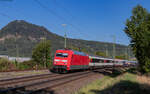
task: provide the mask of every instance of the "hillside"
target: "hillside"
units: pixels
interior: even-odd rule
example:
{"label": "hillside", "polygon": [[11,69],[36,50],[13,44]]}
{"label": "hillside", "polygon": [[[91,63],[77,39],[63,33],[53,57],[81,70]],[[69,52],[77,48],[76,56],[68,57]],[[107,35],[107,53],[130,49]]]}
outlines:
{"label": "hillside", "polygon": [[[44,38],[51,40],[52,48],[52,54],[54,53],[56,49],[62,49],[64,45],[64,39],[63,37],[53,33],[48,30],[42,26],[40,26],[21,20],[16,20],[9,23],[4,27],[0,30],[0,54],[3,55],[16,56],[20,56],[31,57],[32,51],[32,50],[35,46],[38,43]],[[77,47],[84,48],[89,52],[87,53],[93,54],[97,51],[103,51],[103,53],[106,49],[106,45],[107,45],[107,49],[110,57],[112,56],[112,51],[113,45],[112,43],[108,43],[95,41],[91,41],[76,39],[67,39],[67,46],[70,47]],[[116,55],[121,55],[125,53],[127,46],[123,45],[116,44],[116,50],[117,48]]]}

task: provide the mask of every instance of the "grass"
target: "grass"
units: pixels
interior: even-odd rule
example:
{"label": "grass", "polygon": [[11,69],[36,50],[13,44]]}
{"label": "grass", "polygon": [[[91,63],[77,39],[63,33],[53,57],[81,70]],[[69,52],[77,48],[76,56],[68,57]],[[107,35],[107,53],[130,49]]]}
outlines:
{"label": "grass", "polygon": [[94,81],[94,82],[88,85],[83,88],[79,89],[81,90],[75,93],[78,94],[150,94],[150,78],[145,76],[141,76],[131,73],[127,72],[118,76],[114,77],[108,75],[103,77],[102,79]]}

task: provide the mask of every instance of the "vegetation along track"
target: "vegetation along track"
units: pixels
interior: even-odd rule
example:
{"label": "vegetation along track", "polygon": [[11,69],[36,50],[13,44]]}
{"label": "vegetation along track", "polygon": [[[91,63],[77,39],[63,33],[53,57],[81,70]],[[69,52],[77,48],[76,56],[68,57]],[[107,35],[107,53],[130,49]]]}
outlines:
{"label": "vegetation along track", "polygon": [[69,74],[53,74],[52,76],[52,74],[48,76],[44,75],[46,76],[36,77],[37,78],[33,77],[33,79],[31,76],[31,79],[27,78],[23,79],[12,80],[12,83],[10,80],[5,82],[4,80],[2,83],[0,81],[0,88],[1,86],[0,94],[8,94],[23,93],[23,94],[26,93],[26,94],[35,92],[40,91],[44,89],[45,90],[50,88],[55,87],[59,85],[67,83],[71,81],[77,80],[88,76],[90,74],[94,74],[94,73],[88,71],[84,72],[80,72]]}

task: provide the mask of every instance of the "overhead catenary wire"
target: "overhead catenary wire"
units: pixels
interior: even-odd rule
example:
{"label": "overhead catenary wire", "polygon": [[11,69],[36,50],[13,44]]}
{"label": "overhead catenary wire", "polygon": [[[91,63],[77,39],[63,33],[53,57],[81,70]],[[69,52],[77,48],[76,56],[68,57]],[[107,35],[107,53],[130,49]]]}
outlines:
{"label": "overhead catenary wire", "polygon": [[[69,9],[64,6],[59,2],[56,1],[58,0],[52,0],[56,6],[60,7],[62,9],[70,16],[72,17],[70,18],[75,20],[76,18],[75,19],[74,15],[72,15],[72,14],[69,10]],[[82,29],[78,27],[79,25],[80,24],[72,25],[74,24],[69,24],[80,32],[76,32],[82,34],[88,37],[93,37],[87,34],[82,32],[81,30]]]}
{"label": "overhead catenary wire", "polygon": [[[54,1],[54,5],[55,4],[62,9],[70,16],[71,16],[71,19],[75,19],[75,18],[69,10],[61,4],[59,4],[61,3],[56,1],[58,0],[52,0]],[[76,25],[75,27],[71,22],[70,24],[71,26],[75,28],[79,31],[81,31],[80,28],[79,29]]]}
{"label": "overhead catenary wire", "polygon": [[13,18],[6,14],[2,13],[0,13],[0,15],[5,17],[9,19],[13,19]]}
{"label": "overhead catenary wire", "polygon": [[51,15],[52,14],[65,22],[67,21],[61,16],[57,14],[57,13],[46,6],[39,1],[38,0],[34,0],[36,3],[40,5],[43,9],[47,10],[47,13],[48,11]]}
{"label": "overhead catenary wire", "polygon": [[[72,27],[78,31],[77,33],[81,35],[82,35],[86,36],[85,35],[88,37],[92,37],[90,36],[89,35],[85,33],[83,34],[83,33],[80,28],[79,28],[73,24],[69,22],[68,23],[68,19],[67,21],[64,17],[61,16],[57,13],[43,4],[38,0],[34,0],[38,5],[39,3],[39,7],[40,6],[44,9],[51,14],[52,14],[59,19],[63,21],[63,23],[64,23],[71,26]],[[74,31],[75,31],[75,30],[74,29]]]}
{"label": "overhead catenary wire", "polygon": [[53,0],[54,4],[62,9],[70,16],[71,16],[71,19],[74,19],[75,18],[69,10],[61,4],[59,4],[61,3],[56,1],[58,0]]}
{"label": "overhead catenary wire", "polygon": [[[15,13],[16,12],[18,15],[19,13],[19,16],[24,18],[25,21],[29,19],[27,18],[30,18],[30,15],[26,15],[25,12],[24,12],[18,8],[16,8],[14,9],[12,4],[12,6],[8,5],[10,6],[3,6],[3,7],[11,9],[13,9]],[[62,30],[60,28],[53,24],[50,24],[49,27],[53,29],[55,28],[59,30]],[[11,17],[8,15],[4,14],[3,17],[4,15],[9,16],[6,18],[13,19],[18,19],[16,18],[15,18],[11,16]],[[17,17],[18,17],[18,16],[17,15]]]}
{"label": "overhead catenary wire", "polygon": [[[81,32],[80,28],[79,28],[75,26],[71,23],[67,21],[64,17],[61,16],[53,10],[49,8],[40,2],[38,1],[40,0],[33,0],[35,1],[42,7],[54,15],[58,17],[56,18],[58,18],[64,21],[64,23],[67,23],[73,27],[78,31],[78,34],[84,33],[82,32]],[[11,17],[8,15],[2,13],[2,15],[0,12],[0,15],[4,16],[10,19],[12,19],[12,15]],[[64,10],[68,10],[63,6],[60,7],[64,8]],[[66,12],[69,13],[70,16],[70,13],[68,11]],[[58,1],[57,4],[59,4]],[[86,35],[86,34],[82,34],[85,35]],[[89,35],[87,35],[87,36],[88,36]],[[91,36],[90,35],[90,37],[91,37]],[[116,49],[117,49],[117,48],[116,47]]]}

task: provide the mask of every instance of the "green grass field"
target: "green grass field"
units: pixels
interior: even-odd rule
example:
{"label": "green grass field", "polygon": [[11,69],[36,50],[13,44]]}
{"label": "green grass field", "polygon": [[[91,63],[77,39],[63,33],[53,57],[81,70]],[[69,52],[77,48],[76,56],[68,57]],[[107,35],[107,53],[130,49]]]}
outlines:
{"label": "green grass field", "polygon": [[129,73],[131,72],[127,72],[120,75],[116,76],[115,77],[111,76],[108,75],[103,77],[102,79],[94,81],[94,82],[88,85],[83,88],[79,89],[81,90],[76,93],[77,94],[150,94],[150,79],[149,77],[141,76],[136,75],[138,74]]}

